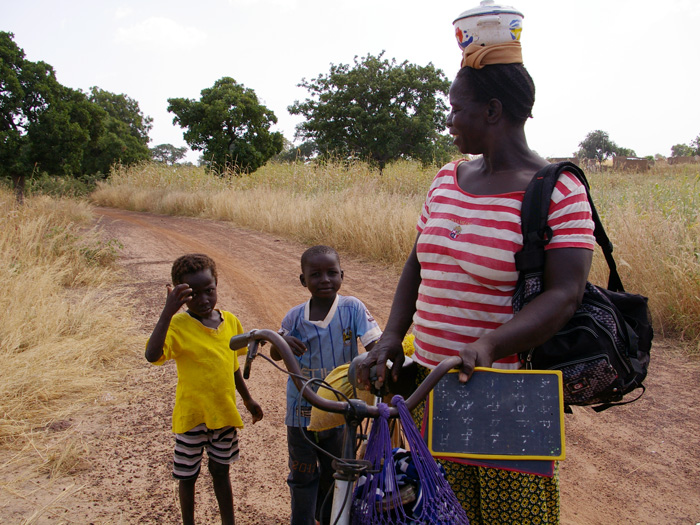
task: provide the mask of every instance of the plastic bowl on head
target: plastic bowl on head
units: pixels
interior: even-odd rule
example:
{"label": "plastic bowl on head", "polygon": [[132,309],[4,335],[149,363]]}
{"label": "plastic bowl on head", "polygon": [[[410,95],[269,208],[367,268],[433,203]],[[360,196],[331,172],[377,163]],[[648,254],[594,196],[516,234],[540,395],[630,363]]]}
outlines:
{"label": "plastic bowl on head", "polygon": [[479,6],[463,12],[454,20],[453,24],[458,45],[462,51],[471,45],[485,46],[520,40],[524,15],[513,7],[495,4],[494,0],[482,0]]}

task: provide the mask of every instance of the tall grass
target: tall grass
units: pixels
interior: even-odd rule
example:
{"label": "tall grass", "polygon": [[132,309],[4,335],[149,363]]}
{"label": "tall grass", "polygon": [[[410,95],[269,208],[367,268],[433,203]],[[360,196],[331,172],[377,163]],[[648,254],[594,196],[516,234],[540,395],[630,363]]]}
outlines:
{"label": "tall grass", "polygon": [[[168,214],[186,215],[231,221],[239,226],[286,236],[308,244],[324,243],[369,259],[400,267],[415,240],[415,224],[423,199],[436,170],[406,161],[389,165],[381,175],[364,164],[331,162],[326,164],[269,164],[251,175],[214,177],[195,167],[166,167],[149,164],[129,169],[120,168],[92,194],[92,200],[99,205]],[[700,343],[700,173],[699,167],[685,165],[656,168],[646,173],[603,172],[589,175],[593,196],[613,244],[620,273],[627,289],[649,297],[657,334],[678,336],[690,342],[696,352]],[[607,283],[607,270],[601,254],[597,251],[591,276],[593,283]]]}
{"label": "tall grass", "polygon": [[[84,404],[98,399],[106,385],[117,379],[118,370],[133,347],[135,332],[130,332],[130,310],[113,286],[116,277],[115,244],[102,240],[90,226],[91,218],[90,205],[84,202],[40,196],[26,199],[24,205],[18,205],[10,191],[0,189],[3,226],[0,230],[0,303],[4,306],[0,328],[0,442],[22,444],[69,418]],[[53,454],[57,461],[67,464],[65,456]],[[51,462],[52,454],[47,454],[46,461]]]}

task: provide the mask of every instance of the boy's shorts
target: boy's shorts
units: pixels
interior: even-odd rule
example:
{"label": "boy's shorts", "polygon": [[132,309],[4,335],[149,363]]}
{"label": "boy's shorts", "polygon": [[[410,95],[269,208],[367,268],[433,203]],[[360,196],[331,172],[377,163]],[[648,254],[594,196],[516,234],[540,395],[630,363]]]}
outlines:
{"label": "boy's shorts", "polygon": [[238,460],[239,455],[238,438],[236,428],[231,426],[213,430],[207,428],[205,424],[200,424],[184,434],[176,434],[176,441],[174,455],[173,474],[174,478],[184,480],[196,478],[200,471],[204,448],[206,447],[209,459],[228,466]]}

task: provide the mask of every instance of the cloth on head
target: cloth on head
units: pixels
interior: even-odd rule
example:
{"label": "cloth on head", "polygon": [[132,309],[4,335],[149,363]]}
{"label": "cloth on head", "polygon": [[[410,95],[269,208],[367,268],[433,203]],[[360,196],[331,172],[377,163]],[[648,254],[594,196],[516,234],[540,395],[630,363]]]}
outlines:
{"label": "cloth on head", "polygon": [[467,46],[463,52],[461,67],[470,67],[474,69],[482,69],[485,65],[500,64],[523,63],[521,43],[518,40],[506,43],[494,44],[486,46],[471,45]]}

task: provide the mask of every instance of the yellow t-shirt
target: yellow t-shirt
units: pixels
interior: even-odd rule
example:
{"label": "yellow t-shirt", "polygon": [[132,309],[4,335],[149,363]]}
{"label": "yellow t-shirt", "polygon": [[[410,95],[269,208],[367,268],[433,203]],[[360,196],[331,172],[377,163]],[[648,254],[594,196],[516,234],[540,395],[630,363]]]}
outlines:
{"label": "yellow t-shirt", "polygon": [[175,404],[172,419],[172,432],[177,433],[185,433],[203,422],[209,429],[216,429],[228,426],[243,428],[243,422],[236,406],[236,392],[234,374],[239,368],[237,353],[229,349],[230,337],[243,333],[242,325],[234,315],[226,311],[221,311],[222,322],[217,329],[209,328],[183,311],[173,316],[167,333],[162,357],[153,364],[160,365],[173,358],[177,366],[178,379]]}

